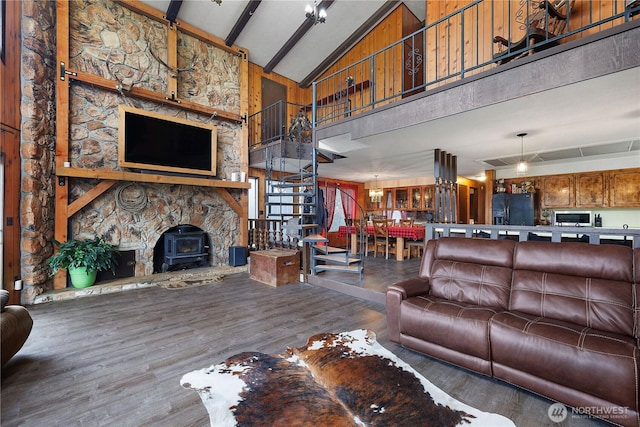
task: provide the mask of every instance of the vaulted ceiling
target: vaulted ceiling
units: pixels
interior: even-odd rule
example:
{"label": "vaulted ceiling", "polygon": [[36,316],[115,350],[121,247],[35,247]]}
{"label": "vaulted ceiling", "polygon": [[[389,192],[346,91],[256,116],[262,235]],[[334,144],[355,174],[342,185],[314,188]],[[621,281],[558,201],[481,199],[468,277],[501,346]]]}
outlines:
{"label": "vaulted ceiling", "polygon": [[[356,141],[344,140],[333,150],[349,158],[324,167],[320,175],[341,179],[368,182],[377,173],[381,180],[398,180],[433,175],[431,153],[433,148],[441,148],[458,156],[458,171],[460,175],[471,177],[482,175],[484,170],[511,168],[520,155],[521,144],[516,134],[523,131],[529,133],[525,141],[525,156],[537,165],[560,163],[564,164],[589,159],[602,159],[600,169],[616,169],[617,159],[632,159],[640,165],[640,66],[630,70],[491,106]],[[317,6],[327,8],[326,22],[314,25],[305,16],[305,6],[313,2],[303,0],[142,0],[148,4],[182,22],[188,23],[227,42],[248,49],[250,62],[300,83],[303,87],[309,84],[401,2],[393,0],[324,0]],[[426,0],[403,1],[419,20],[425,19]],[[533,114],[531,106],[538,106]]]}
{"label": "vaulted ceiling", "polygon": [[268,72],[274,72],[304,85],[309,85],[331,62],[345,52],[392,10],[402,3],[406,4],[419,20],[424,20],[426,4],[424,0],[413,0],[401,2],[394,0],[322,0],[317,6],[326,10],[327,18],[325,22],[314,25],[305,15],[305,6],[314,4],[312,0],[142,0],[147,4],[167,13],[167,17],[190,24],[225,41],[227,45],[236,45],[248,49],[250,61],[262,67]]}

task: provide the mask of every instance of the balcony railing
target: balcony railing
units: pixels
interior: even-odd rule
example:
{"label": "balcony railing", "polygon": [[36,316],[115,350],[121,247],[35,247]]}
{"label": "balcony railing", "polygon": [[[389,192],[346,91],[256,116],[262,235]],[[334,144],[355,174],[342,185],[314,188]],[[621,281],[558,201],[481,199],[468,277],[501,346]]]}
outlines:
{"label": "balcony railing", "polygon": [[290,135],[297,140],[303,140],[308,138],[308,142],[311,142],[311,124],[309,120],[308,125],[308,132],[305,131],[306,123],[303,121],[308,120],[311,105],[304,105],[281,101],[279,101],[248,117],[249,149],[256,148],[262,144],[265,144],[286,138],[291,133],[296,135]]}
{"label": "balcony railing", "polygon": [[[332,122],[394,102],[411,95],[462,79],[497,66],[498,61],[517,57],[529,50],[530,46],[502,51],[502,57],[496,58],[499,45],[492,40],[497,36],[514,41],[522,38],[529,27],[530,17],[542,7],[548,12],[550,3],[537,0],[506,1],[502,0],[479,0],[469,4],[390,45],[364,58],[313,83],[313,94],[312,119],[315,126]],[[555,35],[547,31],[537,43],[536,48],[572,40],[619,25],[630,20],[634,14],[640,13],[640,2],[636,0],[567,0],[567,17],[563,33]]]}

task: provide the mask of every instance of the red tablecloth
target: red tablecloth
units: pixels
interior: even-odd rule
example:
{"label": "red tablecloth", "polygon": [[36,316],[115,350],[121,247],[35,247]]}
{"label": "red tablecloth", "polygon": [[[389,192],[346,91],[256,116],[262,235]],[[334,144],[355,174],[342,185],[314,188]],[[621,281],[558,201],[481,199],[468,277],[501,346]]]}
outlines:
{"label": "red tablecloth", "polygon": [[[421,226],[415,226],[411,227],[403,226],[391,226],[388,228],[390,237],[400,237],[409,239],[414,240],[423,240],[425,237],[425,227]],[[340,226],[338,230],[338,237],[345,237],[355,232],[356,228],[353,226]],[[367,227],[369,234],[374,234],[374,228],[372,225]]]}

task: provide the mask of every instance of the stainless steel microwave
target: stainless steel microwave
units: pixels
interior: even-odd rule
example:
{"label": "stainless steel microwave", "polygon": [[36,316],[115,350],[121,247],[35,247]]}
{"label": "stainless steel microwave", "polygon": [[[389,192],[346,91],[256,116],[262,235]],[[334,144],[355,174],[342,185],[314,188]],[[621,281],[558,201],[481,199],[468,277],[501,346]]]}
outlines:
{"label": "stainless steel microwave", "polygon": [[557,226],[568,226],[591,227],[593,223],[592,211],[554,211],[553,218],[553,224]]}

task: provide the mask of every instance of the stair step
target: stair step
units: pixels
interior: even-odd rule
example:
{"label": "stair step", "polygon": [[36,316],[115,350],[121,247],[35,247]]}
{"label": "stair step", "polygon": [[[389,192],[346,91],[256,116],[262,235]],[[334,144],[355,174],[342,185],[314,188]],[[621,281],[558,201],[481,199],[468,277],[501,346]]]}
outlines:
{"label": "stair step", "polygon": [[321,252],[325,254],[336,254],[345,253],[348,251],[346,250],[347,249],[328,246],[318,245],[314,245],[313,248],[317,251]]}
{"label": "stair step", "polygon": [[360,258],[352,257],[346,257],[342,255],[319,255],[315,254],[314,259],[332,263],[337,264],[350,265],[355,263],[359,263],[361,260]]}
{"label": "stair step", "polygon": [[[302,173],[290,175],[282,177],[281,176],[281,180],[287,182],[292,181],[296,181],[296,180],[300,181],[304,179],[313,177],[313,173],[311,172],[302,172]],[[308,185],[311,183],[298,183],[301,185]]]}
{"label": "stair step", "polygon": [[359,265],[346,265],[342,266],[338,265],[328,265],[324,264],[326,265],[317,265],[315,268],[316,271],[340,271],[358,273],[360,272],[362,267]]}
{"label": "stair step", "polygon": [[[264,196],[271,197],[286,197],[297,196],[308,197],[312,197],[314,196],[312,193],[296,192],[278,193],[280,192],[269,192],[264,194],[266,195]],[[311,203],[314,204],[316,203]]]}
{"label": "stair step", "polygon": [[292,225],[286,224],[282,226],[285,229],[293,230],[297,230],[308,229],[317,228],[318,224],[296,224]]}

